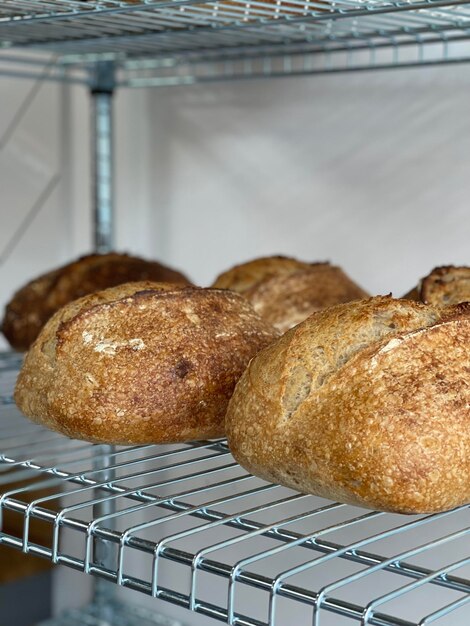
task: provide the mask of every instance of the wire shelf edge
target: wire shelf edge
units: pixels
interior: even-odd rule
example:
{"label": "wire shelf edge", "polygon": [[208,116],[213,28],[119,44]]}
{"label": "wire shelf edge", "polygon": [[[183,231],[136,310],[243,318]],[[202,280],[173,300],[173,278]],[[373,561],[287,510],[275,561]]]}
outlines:
{"label": "wire shelf edge", "polygon": [[409,1],[359,0],[261,0],[213,0],[203,3],[197,0],[168,0],[156,2],[134,2],[66,0],[36,0],[28,3],[12,1],[0,10],[0,75],[23,78],[36,78],[40,72],[35,55],[55,55],[45,79],[89,85],[93,64],[105,61],[114,63],[119,73],[116,87],[159,87],[251,78],[292,76],[401,67],[421,67],[432,65],[469,62],[470,58],[470,2],[466,0],[413,0]]}

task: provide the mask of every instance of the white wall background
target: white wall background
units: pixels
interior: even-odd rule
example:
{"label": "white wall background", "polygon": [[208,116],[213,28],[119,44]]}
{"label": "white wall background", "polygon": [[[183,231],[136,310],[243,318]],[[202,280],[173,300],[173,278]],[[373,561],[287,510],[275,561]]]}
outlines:
{"label": "white wall background", "polygon": [[[116,173],[117,247],[159,258],[187,271],[195,281],[207,285],[217,273],[234,263],[262,254],[283,253],[313,260],[329,259],[341,265],[369,291],[402,293],[438,263],[468,263],[470,134],[470,77],[467,66],[242,83],[148,91],[120,92],[116,98]],[[56,172],[61,173],[61,182],[10,257],[0,267],[0,303],[4,304],[15,288],[36,274],[91,248],[88,112],[87,94],[81,89],[43,85],[16,131],[3,146],[1,137],[30,87],[27,82],[0,81],[0,185],[3,194],[0,251],[43,188]]]}
{"label": "white wall background", "polygon": [[161,249],[166,258],[192,270],[196,279],[206,283],[222,268],[249,257],[280,252],[315,260],[328,258],[340,264],[371,292],[393,291],[400,295],[435,265],[443,262],[468,263],[468,175],[470,139],[470,116],[466,113],[470,87],[467,68],[443,68],[423,71],[392,72],[242,84],[150,94],[149,113],[155,157],[152,174],[155,202],[162,202],[154,214],[155,229],[162,218],[167,237]]}
{"label": "white wall background", "polygon": [[[188,272],[195,281],[207,285],[223,268],[261,254],[284,253],[312,260],[329,259],[339,264],[369,292],[402,294],[434,266],[443,263],[469,264],[470,78],[468,66],[441,68],[240,83],[144,92],[120,92],[116,99],[116,195],[118,248],[156,257]],[[62,179],[11,255],[0,266],[0,302],[2,306],[16,288],[33,276],[91,248],[88,112],[86,94],[79,88],[68,89],[48,84],[41,87],[17,129],[2,142],[2,138],[32,84],[1,80],[0,85],[0,188],[2,193],[0,254],[41,191],[57,172]],[[59,574],[61,589],[73,588],[76,603],[83,600],[77,590],[84,578],[70,571]],[[72,601],[62,590],[57,596],[57,609]],[[162,605],[162,612],[173,612],[172,607]]]}

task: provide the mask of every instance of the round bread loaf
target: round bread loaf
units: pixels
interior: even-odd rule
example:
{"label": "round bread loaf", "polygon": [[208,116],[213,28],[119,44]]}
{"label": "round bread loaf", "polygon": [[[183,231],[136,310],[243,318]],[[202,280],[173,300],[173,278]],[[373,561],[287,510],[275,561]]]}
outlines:
{"label": "round bread loaf", "polygon": [[27,350],[51,315],[67,303],[87,294],[128,282],[145,280],[160,281],[185,285],[191,284],[184,275],[157,262],[130,256],[125,254],[111,253],[88,255],[31,281],[17,292],[7,305],[2,325],[2,332],[15,350]]}
{"label": "round bread loaf", "polygon": [[376,297],[367,300],[339,305],[318,313],[288,332],[253,359],[238,384],[229,405],[226,418],[226,430],[231,451],[240,464],[257,476],[301,491],[368,508],[404,513],[430,513],[449,509],[470,502],[470,306],[466,304],[445,309],[387,297]]}
{"label": "round bread loaf", "polygon": [[359,299],[367,298],[369,294],[352,281],[339,267],[333,266],[328,263],[311,264],[307,269],[301,269],[287,275],[277,275],[261,281],[249,289],[243,294],[252,304],[256,312],[283,333],[303,321],[314,312],[337,304]]}
{"label": "round bread loaf", "polygon": [[272,256],[259,258],[236,266],[219,275],[211,287],[232,290],[242,294],[258,283],[274,276],[286,276],[299,270],[311,267],[309,263],[299,261],[293,258],[282,256]]}
{"label": "round bread loaf", "polygon": [[235,385],[251,358],[276,337],[276,331],[256,314],[249,303],[239,295],[228,291],[136,283],[125,285],[87,296],[65,306],[50,319],[28,353],[18,379],[15,394],[16,405],[32,420],[72,437],[90,441],[122,444],[175,442],[224,436],[224,413]]}
{"label": "round bread loaf", "polygon": [[419,285],[406,294],[405,298],[424,302],[429,304],[446,306],[470,301],[470,267],[463,266],[459,267],[451,266],[441,266],[433,269],[430,273],[420,281]]}

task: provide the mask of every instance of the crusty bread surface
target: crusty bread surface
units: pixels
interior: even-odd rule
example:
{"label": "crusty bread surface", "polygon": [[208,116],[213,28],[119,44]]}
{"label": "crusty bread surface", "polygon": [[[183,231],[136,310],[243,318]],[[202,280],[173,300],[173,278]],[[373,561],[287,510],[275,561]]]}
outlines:
{"label": "crusty bread surface", "polygon": [[328,263],[311,264],[308,268],[298,270],[286,275],[273,276],[258,283],[242,294],[252,303],[255,310],[262,317],[272,324],[282,332],[286,331],[304,320],[313,313],[322,309],[341,303],[359,299],[367,298],[369,294],[351,280],[339,267],[333,266]]}
{"label": "crusty bread surface", "polygon": [[336,306],[313,315],[262,351],[253,359],[238,384],[229,404],[226,419],[227,437],[234,457],[249,471],[267,480],[279,483],[300,491],[364,507],[402,513],[430,513],[449,509],[470,502],[470,306],[466,304],[445,308],[385,297],[375,298]]}
{"label": "crusty bread surface", "polygon": [[402,296],[403,299],[411,300],[416,301],[421,301],[420,293],[420,289],[418,285],[412,288],[412,289]]}
{"label": "crusty bread surface", "polygon": [[228,289],[241,293],[243,293],[257,284],[274,276],[286,276],[296,271],[309,268],[310,264],[296,259],[278,255],[280,256],[262,257],[237,265],[218,276],[212,286],[213,288]]}
{"label": "crusty bread surface", "polygon": [[470,301],[470,267],[463,267],[445,266],[436,268],[426,277],[422,280],[421,287],[421,299],[425,302],[437,305],[451,305]]}
{"label": "crusty bread surface", "polygon": [[67,303],[88,294],[131,281],[152,280],[187,285],[191,282],[181,273],[156,262],[114,252],[106,254],[92,254],[81,258],[31,281],[18,291],[7,305],[1,330],[13,348],[22,351],[27,350],[51,315]]}
{"label": "crusty bread surface", "polygon": [[22,412],[35,421],[74,438],[120,444],[175,442],[224,436],[224,414],[235,385],[251,358],[277,336],[276,330],[259,317],[243,297],[229,291],[137,283],[112,288],[101,293],[89,295],[64,307],[49,320],[27,355],[16,386],[15,399]]}
{"label": "crusty bread surface", "polygon": [[464,266],[457,267],[448,265],[434,268],[430,273],[419,282],[418,286],[413,289],[403,297],[435,305],[446,306],[470,301],[470,267]]}

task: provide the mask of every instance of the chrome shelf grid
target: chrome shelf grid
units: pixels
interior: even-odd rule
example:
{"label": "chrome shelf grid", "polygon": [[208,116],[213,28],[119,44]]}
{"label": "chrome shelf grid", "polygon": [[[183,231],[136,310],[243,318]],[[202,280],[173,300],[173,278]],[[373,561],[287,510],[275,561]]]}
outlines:
{"label": "chrome shelf grid", "polygon": [[[443,625],[464,626],[470,621],[470,520],[468,506],[432,516],[402,516],[369,511],[301,494],[250,476],[234,462],[224,441],[198,442],[189,445],[119,447],[110,452],[108,447],[70,440],[22,419],[11,398],[19,360],[15,355],[5,355],[0,370],[1,453],[0,458],[0,511],[2,524],[23,529],[16,534],[0,531],[0,543],[167,601],[230,624],[240,626],[286,626],[291,624],[325,626],[360,623],[381,626]],[[97,517],[93,513],[112,501],[113,506]],[[41,529],[42,544],[30,540]]]}
{"label": "chrome shelf grid", "polygon": [[36,53],[54,56],[46,78],[88,83],[90,66],[99,61],[113,61],[117,69],[116,86],[139,87],[183,85],[221,80],[324,73],[353,70],[377,69],[466,62],[470,59],[470,2],[466,0],[231,0],[127,0],[8,0],[0,6],[0,47],[6,54],[0,56],[7,65],[2,71],[8,75],[36,77],[42,72]]}

